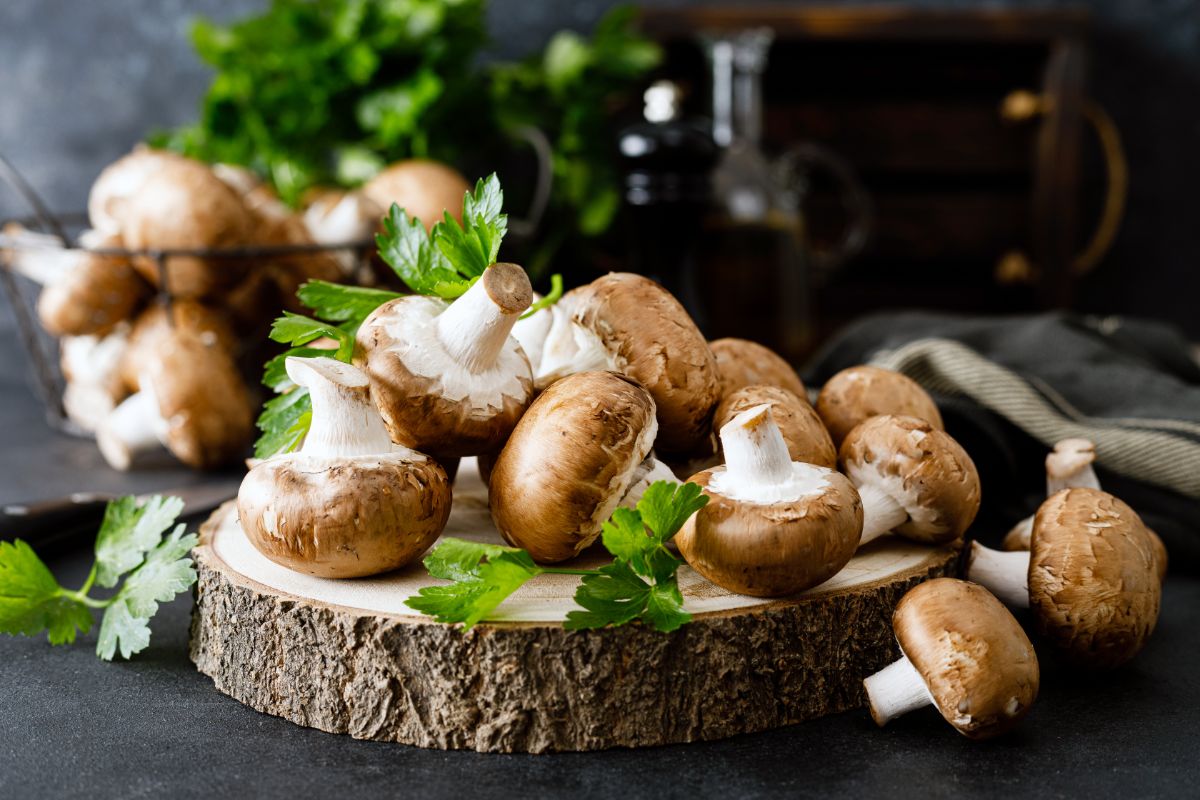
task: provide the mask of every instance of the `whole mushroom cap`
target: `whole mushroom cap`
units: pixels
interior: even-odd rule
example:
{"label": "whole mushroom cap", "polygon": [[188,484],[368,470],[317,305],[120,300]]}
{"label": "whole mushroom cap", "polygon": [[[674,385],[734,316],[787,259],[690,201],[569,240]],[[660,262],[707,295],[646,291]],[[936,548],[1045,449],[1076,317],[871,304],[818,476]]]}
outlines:
{"label": "whole mushroom cap", "polygon": [[660,436],[655,447],[668,452],[687,454],[701,449],[709,441],[712,415],[720,398],[720,389],[715,360],[707,342],[681,304],[659,284],[645,277],[630,273],[611,273],[571,292],[569,303],[575,321],[595,334],[611,355],[614,367],[638,381],[649,391],[657,407]]}
{"label": "whole mushroom cap", "polygon": [[174,456],[187,465],[201,470],[232,462],[240,457],[252,439],[254,419],[249,394],[233,359],[218,343],[207,343],[199,337],[182,333],[161,338],[156,343],[143,371],[142,388],[154,397],[165,425],[164,443]]}
{"label": "whole mushroom cap", "polygon": [[211,307],[195,301],[178,299],[167,304],[154,303],[143,310],[134,321],[128,336],[128,344],[122,355],[119,369],[122,380],[130,392],[140,389],[140,375],[152,358],[158,342],[165,337],[181,334],[198,338],[203,344],[216,346],[228,353],[237,353],[238,341],[224,315]]}
{"label": "whole mushroom cap", "polygon": [[1030,603],[1039,631],[1054,642],[1070,658],[1091,668],[1106,669],[1122,665],[1140,651],[1156,626],[1162,596],[1155,545],[1138,515],[1120,499],[1098,489],[1081,488],[1060,490],[1045,501],[1035,515],[1028,574]]}
{"label": "whole mushroom cap", "polygon": [[109,235],[120,235],[125,223],[128,203],[140,190],[146,180],[159,171],[180,162],[189,162],[186,158],[173,152],[142,147],[137,147],[131,152],[104,168],[93,183],[88,197],[88,217],[93,229]]}
{"label": "whole mushroom cap", "polygon": [[944,430],[942,418],[933,400],[916,382],[898,372],[868,365],[861,365],[842,370],[829,379],[820,391],[815,407],[835,443],[839,446],[852,429],[869,418],[880,415],[894,415],[909,416],[924,420],[937,430]]}
{"label": "whole mushroom cap", "polygon": [[655,405],[648,392],[636,382],[616,372],[582,372],[558,380],[537,397],[521,419],[492,466],[489,481],[489,503],[493,519],[502,536],[512,545],[526,549],[536,561],[545,563],[566,560],[591,544],[633,481],[635,469],[649,456],[656,432]]}
{"label": "whole mushroom cap", "polygon": [[807,394],[804,384],[792,366],[784,359],[768,347],[746,339],[727,337],[710,342],[710,348],[714,356],[721,385],[722,396],[726,396],[746,386],[759,385],[773,386],[788,390],[807,402]]}
{"label": "whole mushroom cap", "polygon": [[[164,161],[162,168],[145,178],[137,192],[125,202],[122,237],[128,247],[137,250],[231,248],[245,245],[252,240],[253,222],[239,195],[205,165],[186,159]],[[166,261],[167,289],[173,296],[191,298],[209,296],[236,283],[250,266],[245,259],[204,258],[192,256],[172,256]],[[145,279],[157,287],[162,283],[158,261],[148,257],[134,258],[134,266]]]}
{"label": "whole mushroom cap", "polygon": [[773,597],[794,594],[825,582],[847,565],[857,549],[863,522],[863,507],[855,489],[843,475],[832,470],[808,464],[794,464],[806,472],[813,488],[796,499],[769,503],[755,503],[729,497],[714,488],[712,481],[726,470],[722,467],[702,471],[688,479],[699,486],[711,500],[685,523],[674,540],[688,564],[707,579],[728,590],[752,596]]}
{"label": "whole mushroom cap", "polygon": [[936,544],[948,543],[959,539],[972,523],[979,509],[981,494],[978,472],[971,458],[953,438],[924,420],[911,417],[886,415],[872,417],[855,428],[843,441],[839,454],[845,470],[857,487],[868,484],[882,489],[905,509],[910,519],[894,530],[914,541]]}
{"label": "whole mushroom cap", "polygon": [[451,489],[445,471],[435,462],[418,454],[384,454],[332,460],[293,453],[264,460],[248,473],[238,494],[239,520],[256,548],[271,560],[295,571],[327,578],[351,578],[382,573],[411,562],[431,546],[445,526],[451,507]]}
{"label": "whole mushroom cap", "polygon": [[460,223],[464,196],[471,188],[466,179],[455,169],[445,164],[430,160],[412,159],[397,162],[389,166],[363,185],[362,194],[387,213],[393,203],[399,205],[411,218],[420,220],[429,231],[447,212]]}
{"label": "whole mushroom cap", "polygon": [[736,390],[724,396],[714,416],[714,429],[719,429],[740,413],[756,406],[767,404],[771,406],[773,417],[783,436],[793,461],[808,463],[832,469],[837,466],[837,452],[827,431],[815,411],[808,402],[787,389],[775,386],[751,385]]}
{"label": "whole mushroom cap", "polygon": [[968,738],[982,739],[1008,731],[1028,712],[1038,693],[1040,676],[1035,650],[1017,621],[998,599],[980,585],[949,578],[937,578],[920,584],[903,596],[893,614],[893,628],[900,648],[924,679],[936,708],[949,723]]}

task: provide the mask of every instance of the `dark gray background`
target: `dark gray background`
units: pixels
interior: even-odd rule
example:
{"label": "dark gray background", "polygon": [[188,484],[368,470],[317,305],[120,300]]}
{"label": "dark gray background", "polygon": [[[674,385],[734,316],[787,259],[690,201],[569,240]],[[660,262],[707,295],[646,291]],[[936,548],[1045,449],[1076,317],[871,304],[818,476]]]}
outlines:
{"label": "dark gray background", "polygon": [[[227,20],[265,6],[265,0],[1,0],[0,11],[0,145],[58,209],[80,208],[94,175],[150,129],[191,121],[209,76],[193,54],[187,40],[188,20],[199,14]],[[1200,4],[1191,0],[1090,0],[1080,3],[1003,0],[987,7],[1052,8],[1081,5],[1091,8],[1098,23],[1092,73],[1093,93],[1116,118],[1125,136],[1132,176],[1128,218],[1110,257],[1084,284],[1079,304],[1084,310],[1141,314],[1173,320],[1200,340],[1200,315],[1194,312],[1194,298],[1200,291],[1195,255],[1200,233],[1193,197],[1200,173],[1195,154],[1200,125]],[[614,0],[492,0],[490,12],[495,54],[511,58],[539,48],[558,27],[588,28]],[[967,8],[984,5],[973,0],[916,0],[915,5],[940,8]],[[20,207],[0,188],[0,218]],[[649,1],[650,6],[689,6],[688,0]]]}

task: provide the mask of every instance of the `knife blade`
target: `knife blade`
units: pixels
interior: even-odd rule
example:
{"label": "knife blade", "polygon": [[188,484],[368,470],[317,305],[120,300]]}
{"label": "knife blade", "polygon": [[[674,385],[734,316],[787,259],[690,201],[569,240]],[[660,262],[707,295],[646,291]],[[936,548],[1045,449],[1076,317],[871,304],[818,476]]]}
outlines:
{"label": "knife blade", "polygon": [[[22,539],[40,552],[61,550],[75,544],[87,543],[93,539],[102,520],[107,503],[118,496],[92,492],[81,492],[62,497],[28,503],[9,504],[0,509],[0,540]],[[185,502],[180,519],[210,511],[229,499],[236,497],[240,483],[239,479],[216,482],[159,491],[136,496],[140,504],[153,495],[171,495],[179,497]]]}

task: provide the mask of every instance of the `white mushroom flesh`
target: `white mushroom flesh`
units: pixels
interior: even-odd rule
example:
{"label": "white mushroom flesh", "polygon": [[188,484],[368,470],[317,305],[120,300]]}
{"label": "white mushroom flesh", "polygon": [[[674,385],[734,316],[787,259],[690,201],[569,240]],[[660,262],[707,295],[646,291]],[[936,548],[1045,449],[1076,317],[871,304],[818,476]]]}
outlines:
{"label": "white mushroom flesh", "polygon": [[540,360],[535,369],[534,376],[535,387],[542,388],[563,377],[580,372],[598,370],[620,370],[620,366],[595,333],[575,322],[569,309],[561,302],[550,308],[553,318],[551,326],[544,342]]}
{"label": "white mushroom flesh", "polygon": [[924,679],[907,657],[902,654],[901,658],[864,680],[872,715],[878,725],[884,725],[891,720],[917,709],[935,703]]}
{"label": "white mushroom flesh", "polygon": [[969,580],[983,586],[1009,607],[1028,608],[1030,604],[1029,598],[1028,577],[1031,555],[1029,551],[998,551],[981,545],[977,542],[972,542],[970,559],[967,572]]}
{"label": "white mushroom flesh", "polygon": [[708,485],[711,491],[741,502],[764,504],[795,501],[806,496],[823,494],[830,486],[829,476],[833,471],[818,466],[791,461],[787,446],[777,425],[771,416],[769,403],[743,411],[721,428],[719,433],[726,458],[725,466],[714,469]]}
{"label": "white mushroom flesh", "polygon": [[304,455],[322,459],[352,457],[363,455],[400,453],[415,459],[424,459],[414,451],[392,442],[380,415],[368,399],[367,389],[369,381],[365,373],[352,365],[327,358],[306,359],[291,357],[284,362],[287,373],[294,383],[308,389],[312,404],[312,422],[300,451]]}
{"label": "white mushroom flesh", "polygon": [[106,461],[115,469],[127,470],[146,459],[149,455],[165,455],[166,451],[163,441],[167,430],[167,423],[160,414],[157,400],[148,387],[148,380],[142,379],[143,390],[131,395],[118,405],[97,427],[97,443]]}
{"label": "white mushroom flesh", "polygon": [[[540,309],[527,317],[517,321],[512,330],[512,335],[522,347],[531,366],[533,373],[537,374],[541,361],[546,340],[554,321],[553,306]],[[535,302],[539,298],[535,294]]]}
{"label": "white mushroom flesh", "polygon": [[658,481],[678,482],[673,472],[667,465],[650,455],[636,468],[633,474],[633,481],[618,505],[631,508],[635,507],[650,485]]}

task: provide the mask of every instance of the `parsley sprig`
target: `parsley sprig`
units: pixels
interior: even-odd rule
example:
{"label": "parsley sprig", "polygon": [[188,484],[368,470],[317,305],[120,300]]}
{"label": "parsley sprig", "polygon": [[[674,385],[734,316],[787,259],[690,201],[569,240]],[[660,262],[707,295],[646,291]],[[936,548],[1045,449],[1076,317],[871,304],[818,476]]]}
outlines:
{"label": "parsley sprig", "polygon": [[[290,348],[265,364],[263,383],[278,395],[266,402],[256,424],[261,433],[255,447],[255,457],[260,458],[294,450],[302,441],[311,424],[311,403],[306,389],[294,385],[286,376],[285,361],[288,356],[327,356],[349,363],[353,357],[355,336],[360,325],[378,306],[404,295],[392,291],[312,280],[301,286],[296,295],[312,316],[286,312],[273,323],[269,338]],[[503,192],[499,179],[492,173],[464,195],[461,224],[448,213],[428,233],[420,220],[411,218],[397,204],[393,204],[376,239],[381,257],[412,292],[450,300],[462,295],[497,258],[507,227],[507,217],[503,212]],[[553,275],[551,292],[529,312],[553,304],[562,294],[562,276]],[[314,341],[327,338],[334,342],[334,348],[313,347]]]}
{"label": "parsley sprig", "polygon": [[[104,610],[95,652],[100,659],[111,660],[118,651],[124,659],[148,647],[150,636],[149,620],[157,613],[159,603],[169,601],[195,583],[196,573],[188,553],[198,543],[197,535],[184,533],[185,526],[174,522],[184,507],[180,498],[154,496],[141,505],[131,496],[109,502],[96,539],[94,564],[83,586],[77,590],[65,589],[25,541],[0,542],[0,633],[33,636],[45,630],[51,645],[73,643],[78,633],[86,633],[92,628],[94,610]],[[95,586],[112,589],[121,584],[108,598],[98,599],[90,595]]]}
{"label": "parsley sprig", "polygon": [[656,481],[646,490],[635,509],[619,508],[602,527],[602,543],[614,558],[612,563],[592,571],[538,566],[523,549],[450,538],[443,539],[423,562],[432,576],[452,583],[423,588],[405,604],[444,623],[462,623],[466,629],[487,618],[495,608],[526,582],[541,574],[580,575],[583,579],[573,599],[582,609],[569,611],[564,626],[571,630],[623,625],[637,620],[662,632],[671,632],[692,619],[684,609],[676,575],[683,562],[665,547],[687,519],[709,501],[697,484]]}

